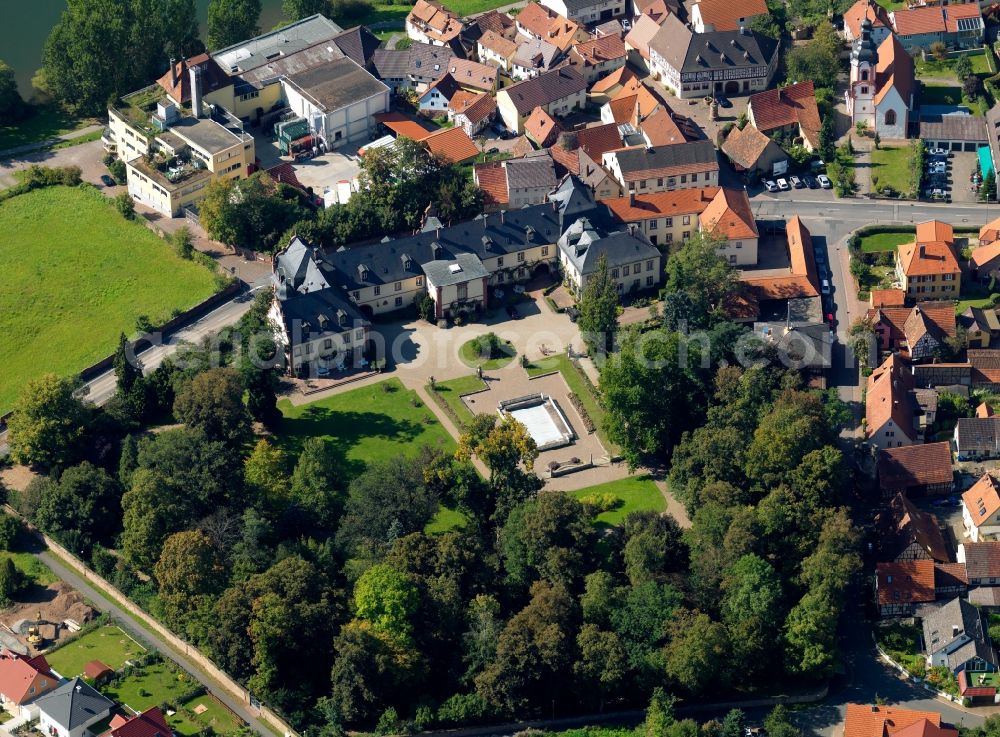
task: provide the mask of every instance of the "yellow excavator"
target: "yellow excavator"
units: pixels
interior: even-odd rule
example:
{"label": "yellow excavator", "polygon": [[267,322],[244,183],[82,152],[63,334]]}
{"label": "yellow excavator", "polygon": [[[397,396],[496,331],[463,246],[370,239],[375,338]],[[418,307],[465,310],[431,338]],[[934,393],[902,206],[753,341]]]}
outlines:
{"label": "yellow excavator", "polygon": [[26,638],[29,645],[33,647],[38,648],[43,643],[44,639],[40,633],[39,626],[42,622],[41,612],[39,611],[36,616],[36,620],[34,624],[29,625]]}

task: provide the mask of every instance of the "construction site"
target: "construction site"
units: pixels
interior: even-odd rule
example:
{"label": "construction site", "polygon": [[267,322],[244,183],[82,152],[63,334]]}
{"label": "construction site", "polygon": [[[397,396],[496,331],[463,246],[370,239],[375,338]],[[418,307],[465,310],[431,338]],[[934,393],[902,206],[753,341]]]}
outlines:
{"label": "construction site", "polygon": [[51,649],[69,637],[97,615],[96,610],[88,604],[80,594],[66,583],[59,581],[46,586],[36,585],[19,595],[20,601],[0,612],[0,646],[21,654],[32,655]]}

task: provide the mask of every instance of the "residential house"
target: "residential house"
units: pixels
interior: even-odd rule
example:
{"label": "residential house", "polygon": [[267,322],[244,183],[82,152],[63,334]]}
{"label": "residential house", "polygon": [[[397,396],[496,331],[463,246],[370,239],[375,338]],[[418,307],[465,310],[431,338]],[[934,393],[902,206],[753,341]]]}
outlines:
{"label": "residential house", "polygon": [[651,73],[678,97],[684,99],[717,94],[744,95],[768,88],[777,65],[779,43],[775,40],[746,28],[732,31],[717,31],[695,34],[674,15],[669,14],[649,43]]}
{"label": "residential house", "polygon": [[606,101],[615,97],[628,84],[638,81],[636,74],[628,66],[624,65],[593,82],[588,93],[590,97],[596,101]]}
{"label": "residential house", "polygon": [[602,257],[606,257],[611,278],[615,283],[619,293],[632,293],[657,287],[661,282],[663,267],[663,257],[660,251],[636,229],[609,231],[598,229],[586,218],[581,218],[559,239],[559,251],[560,265],[572,291],[578,295],[582,294],[589,280],[597,271]]}
{"label": "residential house", "polygon": [[969,589],[969,582],[965,563],[960,562],[950,563],[934,563],[934,583],[936,600],[948,600],[958,596],[964,597],[968,595]]}
{"label": "residential house", "polygon": [[918,225],[916,242],[901,245],[897,248],[895,260],[896,277],[908,297],[917,300],[958,298],[961,285],[961,269],[953,249],[954,241],[950,226],[934,227],[925,222],[923,230]]}
{"label": "residential house", "polygon": [[625,15],[627,0],[540,0],[541,4],[553,12],[583,25],[588,25]]}
{"label": "residential house", "polygon": [[969,585],[973,587],[1000,585],[1000,542],[994,541],[987,542],[968,542],[957,545],[957,560],[965,565]]}
{"label": "residential house", "polygon": [[620,39],[624,37],[625,31],[621,21],[617,19],[611,19],[597,25],[592,28],[592,34],[597,38],[601,38],[607,36],[616,36]]}
{"label": "residential house", "polygon": [[526,158],[475,165],[473,173],[476,184],[482,188],[484,193],[484,205],[487,209],[506,208],[518,208],[528,205],[537,205],[546,201],[547,195],[559,184],[552,159],[546,155]]}
{"label": "residential house", "polygon": [[972,387],[985,389],[989,391],[1000,391],[1000,350],[992,349],[975,349],[969,348],[966,353],[967,359],[971,368],[970,377]]}
{"label": "residential house", "polygon": [[1000,334],[1000,317],[998,317],[996,309],[992,308],[969,307],[959,317],[959,322],[965,330],[967,346],[971,348],[989,348],[994,336]]}
{"label": "residential house", "polygon": [[987,637],[978,609],[964,599],[956,598],[940,606],[924,608],[921,612],[924,644],[928,667],[947,667],[954,675],[964,670],[971,673],[996,671],[995,658]]}
{"label": "residential house", "polygon": [[853,43],[856,39],[860,38],[862,22],[866,20],[870,23],[870,32],[873,40],[876,45],[880,44],[891,32],[891,22],[888,12],[874,0],[858,0],[844,13],[843,18],[844,23],[843,32],[845,40],[849,43]]}
{"label": "residential house", "polygon": [[914,362],[933,359],[944,346],[945,339],[956,337],[957,328],[953,302],[922,302],[919,306],[911,307],[894,306],[869,309],[866,317],[873,327],[880,351],[899,352],[909,361]]}
{"label": "residential house", "polygon": [[801,140],[802,145],[809,151],[814,151],[819,145],[819,134],[821,123],[812,81],[793,83],[783,88],[767,90],[750,96],[747,112],[750,124],[762,133],[769,136],[787,139],[791,144]]}
{"label": "residential house", "polygon": [[568,60],[569,64],[577,67],[587,81],[588,85],[592,85],[600,78],[617,70],[625,68],[627,54],[624,41],[620,36],[608,35],[577,44],[569,51]]}
{"label": "residential house", "polygon": [[[832,353],[835,337],[821,317],[821,306],[819,300],[789,300],[786,304],[786,318],[781,320],[754,322],[752,328],[753,333],[780,353],[783,363],[789,367],[801,370],[807,370],[820,374],[832,367]],[[803,319],[798,318],[798,313],[804,312],[817,312],[815,317]],[[810,310],[809,306],[815,306],[815,310]]]}
{"label": "residential house", "polygon": [[641,146],[625,148],[604,153],[601,162],[624,189],[631,192],[656,192],[693,187],[713,186],[718,184],[719,166],[715,147],[709,140],[652,147]]}
{"label": "residential house", "polygon": [[855,40],[851,53],[849,86],[845,94],[847,113],[855,125],[861,123],[884,140],[907,138],[911,111],[914,110],[916,85],[913,59],[895,36],[891,34],[878,44],[872,33],[872,23],[866,17],[861,24],[861,36]]}
{"label": "residential house", "polygon": [[973,542],[979,542],[985,540],[996,539],[1000,532],[1000,487],[991,474],[985,473],[980,478],[969,490],[962,494],[962,523],[965,527],[966,532]]}
{"label": "residential house", "polygon": [[765,0],[697,0],[690,6],[690,22],[694,31],[699,34],[715,31],[734,31],[749,27],[753,20],[769,13]]}
{"label": "residential house", "polygon": [[789,159],[784,150],[771,138],[749,124],[742,129],[734,126],[722,144],[721,149],[737,172],[745,172],[752,178],[759,175],[769,177],[786,172]]}
{"label": "residential house", "polygon": [[978,3],[965,3],[905,8],[889,13],[894,33],[904,48],[910,53],[929,49],[932,44],[940,42],[950,49],[962,49],[982,46],[985,26],[981,10]]}
{"label": "residential house", "polygon": [[633,79],[622,86],[601,109],[601,121],[606,124],[614,123],[620,126],[629,126],[621,129],[629,132],[638,131],[639,137],[629,135],[625,145],[644,144],[648,146],[659,146],[676,144],[704,138],[694,121],[675,113],[664,98],[640,80]]}
{"label": "residential house", "polygon": [[451,101],[456,94],[463,91],[458,83],[451,74],[447,72],[430,85],[418,98],[418,110],[422,113],[433,116],[445,114],[449,108]]}
{"label": "residential house", "polygon": [[544,40],[558,48],[561,52],[566,53],[574,45],[588,41],[590,36],[580,24],[561,15],[538,3],[530,3],[519,12],[515,19],[516,28],[518,33],[525,37],[540,40]]}
{"label": "residential house", "polygon": [[739,279],[747,288],[748,293],[758,305],[761,303],[813,298],[820,295],[818,275],[811,235],[797,215],[786,221],[786,241],[789,259],[789,267],[785,273],[781,273],[776,269],[769,269],[765,276],[756,276],[753,271],[743,271]]}
{"label": "residential house", "polygon": [[876,592],[880,615],[884,617],[893,616],[911,616],[917,606],[935,601],[935,562],[927,559],[914,559],[898,562],[880,562],[876,564]]}
{"label": "residential house", "polygon": [[893,353],[867,378],[865,425],[866,441],[880,450],[909,446],[922,440],[917,420],[915,403],[911,399],[914,383],[909,367],[901,357]]}
{"label": "residential house", "polygon": [[516,80],[522,80],[536,77],[541,73],[553,69],[562,56],[561,50],[544,40],[530,38],[520,42],[512,59],[510,73],[511,77]]}
{"label": "residential house", "polygon": [[920,510],[902,493],[896,493],[887,506],[876,515],[876,527],[880,560],[898,562],[913,560],[929,560],[942,563],[950,561],[950,557],[938,519],[934,514]]}
{"label": "residential house", "polygon": [[430,153],[440,158],[447,163],[462,163],[470,161],[480,154],[480,150],[462,128],[452,127],[442,129],[429,135],[421,141]]}
{"label": "residential house", "polygon": [[933,443],[909,445],[881,450],[879,454],[878,467],[879,482],[884,495],[893,495],[899,492],[904,492],[912,496],[950,493],[953,487],[953,477],[950,444],[946,441]]}
{"label": "residential house", "polygon": [[115,704],[80,678],[76,677],[41,696],[36,702],[39,715],[38,730],[55,737],[93,737],[89,728],[109,717]]}
{"label": "residential house", "polygon": [[405,22],[405,29],[408,37],[415,41],[440,46],[448,46],[457,39],[463,28],[461,20],[457,14],[449,10],[435,0],[417,0],[407,16]]}
{"label": "residential house", "polygon": [[111,729],[101,737],[170,737],[174,732],[167,722],[164,715],[158,706],[153,706],[140,713],[130,717],[124,717],[118,714],[112,717],[110,725]]}
{"label": "residential house", "polygon": [[629,63],[646,75],[651,71],[650,62],[651,58],[650,43],[659,31],[661,23],[666,19],[666,13],[662,16],[655,19],[651,15],[643,14],[638,17],[624,39]]}
{"label": "residential house", "polygon": [[515,54],[518,48],[518,44],[496,32],[487,30],[477,42],[477,52],[480,62],[484,64],[494,66],[505,71],[509,71]]}
{"label": "residential house", "polygon": [[893,737],[898,734],[902,737],[958,737],[958,730],[942,725],[940,713],[932,711],[917,711],[894,706],[858,704],[848,703],[845,714],[843,737]]}
{"label": "residential house", "polygon": [[[497,95],[498,110],[508,130],[519,134],[523,133],[525,120],[536,107],[541,107],[548,113],[554,117],[564,116],[584,106],[586,95],[586,82],[578,72],[571,68],[560,68],[540,74],[536,77],[519,82],[500,90]],[[533,4],[527,7],[537,7]]]}
{"label": "residential house", "polygon": [[718,253],[728,260],[729,264],[735,266],[751,266],[757,264],[758,241],[759,235],[746,191],[721,188],[706,208],[699,215],[699,229],[719,241]]}
{"label": "residential house", "polygon": [[962,461],[1000,458],[1000,417],[976,417],[972,418],[959,418],[955,426],[953,438],[957,458]]}
{"label": "residential house", "polygon": [[458,83],[463,89],[475,93],[494,93],[497,85],[497,68],[488,64],[483,64],[472,60],[453,57],[449,60],[448,72]]}
{"label": "residential house", "polygon": [[461,90],[449,101],[448,116],[455,126],[461,129],[470,137],[478,134],[486,127],[496,114],[496,102],[494,97],[487,93],[475,94]]}
{"label": "residential house", "polygon": [[371,64],[375,74],[396,93],[411,90],[420,93],[444,74],[450,67],[454,54],[451,48],[413,41],[407,49],[392,49],[380,48],[373,55]]}
{"label": "residential house", "polygon": [[993,279],[1000,277],[1000,217],[985,225],[980,229],[979,238],[979,245],[972,251],[970,263],[973,278],[983,282],[988,282]]}
{"label": "residential house", "polygon": [[602,200],[621,196],[623,192],[621,187],[600,163],[600,157],[595,158],[587,153],[587,149],[575,144],[576,134],[564,134],[561,139],[570,143],[570,147],[564,147],[562,142],[548,149],[549,153],[556,164],[557,175],[573,174],[593,193],[596,199]]}
{"label": "residential house", "polygon": [[534,144],[543,149],[551,147],[562,133],[562,129],[558,122],[541,107],[536,107],[524,123],[525,134]]}
{"label": "residential house", "polygon": [[473,19],[469,19],[464,25],[460,38],[465,49],[467,58],[478,58],[476,53],[479,40],[488,32],[492,32],[504,38],[513,39],[516,34],[516,27],[513,19],[505,12],[500,12],[496,10],[491,10],[477,16]]}
{"label": "residential house", "polygon": [[56,687],[59,681],[58,677],[52,673],[44,656],[40,655],[30,658],[4,648],[0,653],[0,703],[4,709],[15,717],[26,720],[36,718],[38,714],[35,704],[36,699]]}

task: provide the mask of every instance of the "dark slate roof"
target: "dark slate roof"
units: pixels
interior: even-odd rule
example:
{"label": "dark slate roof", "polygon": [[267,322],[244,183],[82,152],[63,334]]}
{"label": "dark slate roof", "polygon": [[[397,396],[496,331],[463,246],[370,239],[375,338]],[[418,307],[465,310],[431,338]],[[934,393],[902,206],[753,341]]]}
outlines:
{"label": "dark slate roof", "polygon": [[344,32],[332,39],[341,52],[361,66],[366,68],[370,62],[375,52],[380,46],[381,42],[366,26],[357,26]]}
{"label": "dark slate roof", "polygon": [[572,224],[559,240],[560,249],[574,265],[582,276],[596,271],[602,255],[607,257],[609,268],[661,256],[659,250],[649,242],[641,232],[618,231],[609,233],[597,228],[588,218],[584,217]]}
{"label": "dark slate roof", "polygon": [[1000,416],[981,418],[959,418],[956,427],[958,442],[958,447],[963,454],[972,451],[991,452],[996,451],[1000,444]]}
{"label": "dark slate roof", "polygon": [[436,260],[423,264],[422,268],[429,281],[436,286],[445,286],[467,282],[473,279],[487,277],[488,273],[482,262],[474,253],[458,253],[452,259]]}
{"label": "dark slate roof", "polygon": [[951,140],[967,141],[981,143],[986,143],[988,139],[987,124],[984,118],[971,115],[951,114],[946,115],[921,113],[919,125],[919,135],[921,139],[934,141]]}
{"label": "dark slate roof", "polygon": [[275,58],[286,57],[331,39],[342,33],[343,29],[335,23],[320,14],[316,14],[219,50],[211,54],[223,69],[227,71],[234,66],[245,72],[273,63]]}
{"label": "dark slate roof", "polygon": [[435,79],[448,69],[448,62],[456,55],[451,48],[418,42],[413,42],[407,50],[408,54],[408,73],[415,76],[425,76]]}
{"label": "dark slate roof", "polygon": [[970,579],[986,579],[993,578],[1000,579],[1000,542],[991,541],[978,543],[970,542],[964,543],[963,548],[967,574]]}
{"label": "dark slate roof", "polygon": [[633,172],[648,172],[658,170],[669,170],[676,167],[717,163],[718,159],[716,149],[713,143],[707,140],[654,147],[639,147],[620,149],[614,153],[623,175]]}
{"label": "dark slate roof", "polygon": [[379,48],[373,53],[371,61],[373,72],[382,79],[395,78],[406,78],[409,66],[409,50],[403,50]]}
{"label": "dark slate roof", "polygon": [[92,720],[96,717],[109,713],[114,703],[78,677],[76,677],[54,690],[42,696],[34,704],[55,722],[68,730],[72,730]]}
{"label": "dark slate roof", "polygon": [[[965,600],[957,598],[937,607],[926,607],[921,610],[925,646],[930,654],[937,653],[954,641],[957,636],[968,635],[974,643],[979,643],[981,647],[962,647],[949,655],[949,665],[955,656],[961,654],[955,664],[959,664],[978,654],[983,656],[983,652],[988,653],[990,649],[985,644],[982,622],[979,611]],[[958,626],[957,635],[953,635],[953,629]],[[986,659],[992,662],[993,658],[990,654]]]}
{"label": "dark slate roof", "polygon": [[554,188],[557,183],[554,165],[551,157],[539,157],[512,160],[505,162],[508,189],[519,188],[533,188],[546,187],[550,190]]}
{"label": "dark slate roof", "polygon": [[387,86],[350,58],[345,57],[330,63],[288,77],[287,81],[328,113],[387,91]]}
{"label": "dark slate roof", "polygon": [[753,66],[767,66],[776,53],[778,46],[778,41],[752,31],[738,31],[717,31],[693,35],[688,45],[681,72],[693,72]]}
{"label": "dark slate roof", "polygon": [[587,85],[582,75],[571,67],[564,67],[539,74],[538,76],[507,87],[504,91],[509,97],[520,115],[527,115],[537,106],[543,106],[586,89]]}

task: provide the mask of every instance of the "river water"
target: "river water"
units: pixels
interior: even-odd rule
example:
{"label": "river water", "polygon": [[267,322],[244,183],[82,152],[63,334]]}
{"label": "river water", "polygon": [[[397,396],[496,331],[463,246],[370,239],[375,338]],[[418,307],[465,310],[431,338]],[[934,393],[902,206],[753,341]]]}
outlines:
{"label": "river water", "polygon": [[[7,28],[0,49],[0,58],[13,67],[20,90],[25,98],[31,98],[30,80],[41,65],[42,50],[48,34],[59,18],[65,6],[65,0],[38,0],[34,3],[21,0],[7,0],[0,3]],[[262,30],[273,28],[281,19],[281,0],[262,0],[262,11],[259,25]],[[203,36],[209,0],[196,0]],[[168,67],[165,60],[164,71]]]}

